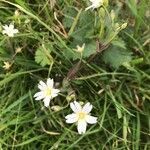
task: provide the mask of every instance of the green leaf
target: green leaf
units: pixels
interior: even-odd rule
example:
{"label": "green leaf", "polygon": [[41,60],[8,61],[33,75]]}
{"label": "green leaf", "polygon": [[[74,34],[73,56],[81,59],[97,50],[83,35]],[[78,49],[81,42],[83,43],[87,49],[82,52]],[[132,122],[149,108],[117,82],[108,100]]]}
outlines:
{"label": "green leaf", "polygon": [[92,42],[88,42],[85,44],[85,48],[83,52],[83,58],[87,58],[88,57],[96,52],[96,41],[90,41]]}
{"label": "green leaf", "polygon": [[112,67],[117,68],[126,63],[129,63],[130,62],[132,57],[131,58],[131,53],[124,49],[116,46],[112,46],[111,48],[104,52],[103,57],[103,61],[104,59],[105,63],[110,64]]}
{"label": "green leaf", "polygon": [[49,44],[42,44],[42,46],[40,46],[37,50],[35,54],[35,62],[36,62],[42,66],[43,67],[47,65],[52,65],[53,63],[53,58],[50,54],[53,48],[51,44],[52,43],[47,43]]}
{"label": "green leaf", "polygon": [[71,36],[76,40],[81,41],[83,42],[84,40],[89,38],[91,38],[89,37],[94,35],[94,24],[95,18],[93,14],[92,13],[83,11],[80,16],[80,18],[75,30],[72,34]]}
{"label": "green leaf", "polygon": [[6,52],[1,46],[0,49],[0,54],[6,54]]}
{"label": "green leaf", "polygon": [[64,15],[65,16],[63,20],[63,24],[65,28],[70,28],[72,25],[74,21],[74,17],[75,18],[77,14],[77,10],[73,9],[75,8],[70,7],[66,7],[63,11]]}
{"label": "green leaf", "polygon": [[113,45],[121,48],[126,49],[126,47],[125,43],[122,39],[118,38],[116,39],[118,40],[113,40],[112,43]]}

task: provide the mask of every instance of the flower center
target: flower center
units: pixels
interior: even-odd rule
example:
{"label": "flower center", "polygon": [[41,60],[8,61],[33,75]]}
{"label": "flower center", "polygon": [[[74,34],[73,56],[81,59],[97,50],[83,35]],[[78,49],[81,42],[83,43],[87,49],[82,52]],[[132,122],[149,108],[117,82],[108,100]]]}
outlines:
{"label": "flower center", "polygon": [[45,95],[48,96],[52,95],[51,94],[51,90],[52,92],[51,88],[47,88],[45,91]]}
{"label": "flower center", "polygon": [[86,115],[87,114],[83,112],[79,112],[78,115],[79,120],[84,120]]}

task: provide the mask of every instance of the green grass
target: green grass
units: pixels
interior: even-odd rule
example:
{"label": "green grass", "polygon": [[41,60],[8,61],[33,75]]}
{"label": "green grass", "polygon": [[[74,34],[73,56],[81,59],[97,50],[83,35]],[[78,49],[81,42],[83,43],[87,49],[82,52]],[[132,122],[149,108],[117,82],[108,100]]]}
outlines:
{"label": "green grass", "polygon": [[[67,150],[130,150],[150,150],[150,62],[149,33],[149,13],[148,0],[144,0],[136,2],[135,0],[128,0],[120,2],[116,1],[109,1],[109,4],[100,9],[93,11],[89,10],[85,13],[84,9],[90,5],[89,0],[59,0],[53,5],[54,0],[32,0],[0,0],[0,32],[2,31],[2,26],[13,22],[19,31],[14,38],[9,38],[0,33],[0,146],[0,150],[33,150],[37,149],[44,150],[50,149]],[[85,134],[79,136],[75,124],[65,124],[65,116],[72,112],[68,104],[75,99],[84,102],[90,102],[94,107],[91,113],[98,118],[98,123],[94,125],[89,125]],[[51,101],[49,108],[43,107],[43,102],[34,100],[33,95],[38,91],[37,85],[40,80],[45,80],[49,77],[54,78],[55,82],[59,83],[58,87],[61,91],[60,95]],[[85,50],[82,56],[73,50],[77,45],[81,45],[85,43],[86,52]],[[115,25],[118,23],[121,25],[127,22],[128,26],[124,29],[117,29]],[[3,66],[6,61],[13,63],[9,70],[5,70]],[[113,8],[116,18],[112,21],[110,13]],[[51,107],[54,106],[60,106],[60,111],[54,111]],[[21,54],[15,52],[18,47],[22,48]],[[17,9],[19,13],[18,17],[13,14]],[[55,11],[57,19],[53,17]]]}

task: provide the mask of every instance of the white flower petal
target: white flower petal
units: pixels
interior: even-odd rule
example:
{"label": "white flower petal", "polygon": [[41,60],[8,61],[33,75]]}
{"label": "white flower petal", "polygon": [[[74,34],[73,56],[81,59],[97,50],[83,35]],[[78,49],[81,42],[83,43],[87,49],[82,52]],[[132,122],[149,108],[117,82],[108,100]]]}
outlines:
{"label": "white flower petal", "polygon": [[86,119],[87,123],[92,124],[98,123],[97,122],[97,117],[92,117],[94,116],[87,115]]}
{"label": "white flower petal", "polygon": [[14,34],[10,32],[11,33],[7,33],[9,37],[14,37]]}
{"label": "white flower petal", "polygon": [[57,89],[52,89],[51,97],[53,98],[59,95],[57,94],[61,91]]}
{"label": "white flower petal", "polygon": [[94,0],[90,0],[90,2],[94,3],[96,1]]}
{"label": "white flower petal", "polygon": [[90,1],[92,4],[84,10],[86,11],[91,8],[94,10],[94,9],[99,7],[103,4],[103,0],[90,0]]}
{"label": "white flower petal", "polygon": [[4,31],[3,29],[2,34],[6,34],[7,33],[5,29]]}
{"label": "white flower petal", "polygon": [[76,108],[73,102],[72,103],[71,101],[70,106],[72,110],[72,111],[77,112]]}
{"label": "white flower petal", "polygon": [[8,28],[8,25],[4,25],[6,26],[3,26],[4,30],[8,30],[9,26]]}
{"label": "white flower petal", "polygon": [[78,119],[76,114],[74,113],[68,115],[64,118],[66,119],[66,123],[72,123],[77,122]]}
{"label": "white flower petal", "polygon": [[44,93],[42,92],[38,92],[33,96],[35,97],[44,96]]}
{"label": "white flower petal", "polygon": [[42,91],[45,90],[45,86],[44,88],[41,84],[38,84],[38,88]]}
{"label": "white flower petal", "polygon": [[87,124],[86,121],[79,121],[77,127],[78,133],[81,134],[85,133],[86,131]]}
{"label": "white flower petal", "polygon": [[72,118],[73,119],[68,119],[67,118],[66,123],[71,124],[76,122],[76,120]]}
{"label": "white flower petal", "polygon": [[76,101],[75,101],[71,103],[70,104],[71,109],[75,112],[78,112],[82,110],[80,109],[82,109],[80,104]]}
{"label": "white flower petal", "polygon": [[34,99],[36,100],[40,100],[44,98],[43,94],[42,96],[39,96]]}
{"label": "white flower petal", "polygon": [[74,113],[70,114],[66,116],[65,115],[65,119],[76,118],[78,116]]}
{"label": "white flower petal", "polygon": [[61,91],[58,89],[53,89],[52,92],[55,94],[57,94]]}
{"label": "white flower petal", "polygon": [[15,34],[19,32],[18,29],[14,29],[13,32]]}
{"label": "white flower petal", "polygon": [[54,98],[55,97],[59,95],[57,94],[51,94],[51,97]]}
{"label": "white flower petal", "polygon": [[54,83],[53,79],[48,78],[47,81],[47,86],[51,88],[53,88]]}
{"label": "white flower petal", "polygon": [[43,81],[40,81],[39,84],[40,85],[44,88],[48,87],[47,86]]}
{"label": "white flower petal", "polygon": [[86,11],[90,9],[93,8],[93,5],[91,5],[84,10]]}
{"label": "white flower petal", "polygon": [[79,110],[81,110],[81,106],[79,102],[75,101],[74,100],[75,107]]}
{"label": "white flower petal", "polygon": [[88,102],[89,103],[86,103],[83,107],[82,111],[88,113],[91,111],[93,106]]}
{"label": "white flower petal", "polygon": [[9,27],[10,30],[14,30],[14,25],[12,24],[10,24]]}
{"label": "white flower petal", "polygon": [[43,100],[44,102],[44,106],[47,107],[48,107],[51,99],[47,97]]}

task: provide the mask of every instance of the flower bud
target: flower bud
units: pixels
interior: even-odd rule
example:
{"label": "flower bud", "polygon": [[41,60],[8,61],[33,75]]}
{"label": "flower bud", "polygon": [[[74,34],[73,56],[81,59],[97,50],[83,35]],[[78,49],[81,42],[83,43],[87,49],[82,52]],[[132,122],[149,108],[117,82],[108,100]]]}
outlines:
{"label": "flower bud", "polygon": [[127,27],[127,23],[125,23],[121,25],[121,29],[125,29]]}

